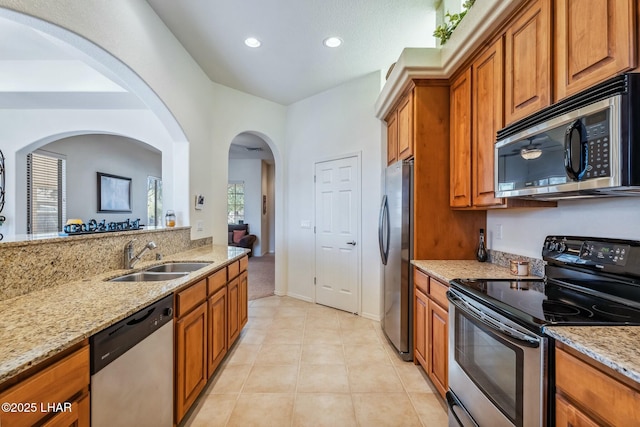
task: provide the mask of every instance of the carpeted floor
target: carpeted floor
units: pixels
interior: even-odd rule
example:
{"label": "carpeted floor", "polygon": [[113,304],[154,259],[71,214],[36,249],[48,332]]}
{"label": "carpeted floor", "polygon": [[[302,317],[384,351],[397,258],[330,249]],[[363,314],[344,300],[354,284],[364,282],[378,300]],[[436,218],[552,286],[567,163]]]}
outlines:
{"label": "carpeted floor", "polygon": [[248,285],[248,299],[253,300],[269,296],[274,295],[275,285],[275,254],[266,254],[260,257],[253,256],[249,259],[248,272],[249,276]]}

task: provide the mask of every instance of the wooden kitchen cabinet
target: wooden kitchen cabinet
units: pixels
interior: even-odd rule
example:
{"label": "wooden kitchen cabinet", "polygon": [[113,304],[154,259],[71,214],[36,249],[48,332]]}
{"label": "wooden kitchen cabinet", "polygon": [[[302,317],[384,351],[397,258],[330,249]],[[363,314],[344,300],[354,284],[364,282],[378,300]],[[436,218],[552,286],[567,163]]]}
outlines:
{"label": "wooden kitchen cabinet", "polygon": [[640,421],[640,384],[639,384],[592,359],[556,341],[555,355],[556,389],[556,409],[555,413],[556,427],[616,426],[638,425]]}
{"label": "wooden kitchen cabinet", "polygon": [[551,60],[552,56],[551,39],[551,0],[536,0],[530,2],[524,10],[520,11],[508,25],[505,32],[505,124],[507,125],[530,115],[549,105],[551,101]]}
{"label": "wooden kitchen cabinet", "polygon": [[386,118],[387,126],[387,165],[390,165],[394,163],[398,160],[398,129],[397,114],[397,110],[395,110]]}
{"label": "wooden kitchen cabinet", "polygon": [[504,82],[503,39],[499,38],[480,55],[472,64],[472,114],[471,127],[472,131],[471,146],[472,161],[471,166],[472,204],[477,207],[486,207],[505,204],[504,198],[495,198],[495,150],[496,134],[503,126],[503,88]]}
{"label": "wooden kitchen cabinet", "polygon": [[239,280],[239,318],[240,330],[247,324],[248,320],[248,274],[246,270],[240,273]]}
{"label": "wooden kitchen cabinet", "polygon": [[207,304],[204,300],[195,309],[177,320],[175,333],[176,337],[176,380],[175,411],[176,423],[179,423],[204,388],[208,380],[207,369]]}
{"label": "wooden kitchen cabinet", "polygon": [[456,208],[472,207],[471,184],[470,175],[471,165],[471,69],[469,68],[453,81],[450,88],[450,115],[450,151],[450,206]]}
{"label": "wooden kitchen cabinet", "polygon": [[444,399],[448,385],[448,301],[446,297],[447,285],[414,267],[413,271],[414,287],[414,363],[421,365],[438,392]]}
{"label": "wooden kitchen cabinet", "polygon": [[[34,405],[29,406],[29,410],[19,410],[15,412],[5,411],[0,412],[0,425],[4,427],[37,425],[41,426],[80,427],[89,427],[90,423],[89,394],[90,372],[90,352],[88,344],[83,346],[53,363],[44,362],[45,368],[39,370],[18,382],[10,388],[0,393],[0,402]],[[64,407],[57,413],[47,411],[49,403],[60,404],[70,404],[70,410]]]}
{"label": "wooden kitchen cabinet", "polygon": [[638,0],[586,0],[582,1],[568,0],[554,0],[555,55],[554,60],[555,75],[554,84],[554,100],[557,101],[587,88],[625,71],[636,68],[636,39],[635,16]]}
{"label": "wooden kitchen cabinet", "polygon": [[414,100],[413,87],[410,87],[400,99],[400,100],[386,119],[387,125],[387,164],[390,165],[400,160],[404,160],[412,158],[414,154]]}
{"label": "wooden kitchen cabinet", "polygon": [[175,366],[175,423],[179,424],[220,364],[239,335],[242,328],[248,319],[248,256],[244,257],[212,273],[205,279],[199,280],[176,294],[176,335]]}
{"label": "wooden kitchen cabinet", "polygon": [[227,287],[225,285],[214,293],[207,301],[208,313],[208,326],[207,330],[208,340],[208,365],[207,369],[209,378],[213,375],[216,369],[227,353],[228,349],[227,330]]}

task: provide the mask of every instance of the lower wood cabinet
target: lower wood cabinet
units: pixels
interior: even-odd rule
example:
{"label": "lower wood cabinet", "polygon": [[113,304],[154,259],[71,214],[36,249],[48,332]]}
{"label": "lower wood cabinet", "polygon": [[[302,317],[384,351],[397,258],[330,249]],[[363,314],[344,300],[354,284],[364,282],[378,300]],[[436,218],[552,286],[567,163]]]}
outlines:
{"label": "lower wood cabinet", "polygon": [[224,286],[212,295],[207,301],[208,313],[208,378],[210,378],[213,374],[226,354],[228,349],[227,336],[227,287]]}
{"label": "lower wood cabinet", "polygon": [[78,427],[90,427],[90,410],[89,387],[90,377],[89,346],[86,345],[72,353],[22,380],[0,394],[0,402],[19,405],[23,405],[14,412],[3,410],[0,414],[0,426],[5,427],[19,426]]}
{"label": "lower wood cabinet", "polygon": [[555,419],[557,427],[625,426],[640,425],[640,385],[592,359],[556,341],[555,357],[556,385],[556,402]]}
{"label": "lower wood cabinet", "polygon": [[414,269],[414,363],[421,365],[440,395],[444,398],[448,387],[448,305],[446,297],[447,285],[415,268]]}
{"label": "lower wood cabinet", "polygon": [[207,278],[194,283],[176,294],[175,367],[175,423],[179,424],[215,372],[233,344],[238,338],[243,326],[248,322],[248,258],[246,256],[212,273]]}
{"label": "lower wood cabinet", "polygon": [[176,404],[176,423],[181,420],[204,388],[208,380],[207,371],[207,305],[204,301],[192,311],[176,322],[176,394],[175,398]]}

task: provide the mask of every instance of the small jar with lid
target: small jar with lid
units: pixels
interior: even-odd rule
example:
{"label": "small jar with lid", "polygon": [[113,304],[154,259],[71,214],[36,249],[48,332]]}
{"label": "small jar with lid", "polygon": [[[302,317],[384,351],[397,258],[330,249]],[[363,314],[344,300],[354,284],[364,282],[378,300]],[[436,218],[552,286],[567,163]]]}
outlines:
{"label": "small jar with lid", "polygon": [[176,224],[176,216],[173,210],[168,210],[165,216],[165,226],[168,227],[174,227]]}

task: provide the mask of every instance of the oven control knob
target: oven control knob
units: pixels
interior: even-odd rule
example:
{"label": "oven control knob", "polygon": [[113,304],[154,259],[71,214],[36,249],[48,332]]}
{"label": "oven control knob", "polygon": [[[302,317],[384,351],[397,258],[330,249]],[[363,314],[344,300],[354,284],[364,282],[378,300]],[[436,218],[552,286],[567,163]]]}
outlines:
{"label": "oven control knob", "polygon": [[561,242],[558,246],[558,251],[561,252],[565,252],[567,249],[566,244],[563,242]]}

